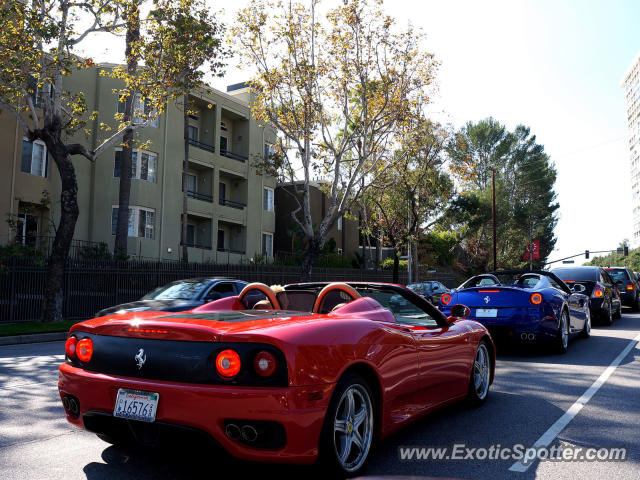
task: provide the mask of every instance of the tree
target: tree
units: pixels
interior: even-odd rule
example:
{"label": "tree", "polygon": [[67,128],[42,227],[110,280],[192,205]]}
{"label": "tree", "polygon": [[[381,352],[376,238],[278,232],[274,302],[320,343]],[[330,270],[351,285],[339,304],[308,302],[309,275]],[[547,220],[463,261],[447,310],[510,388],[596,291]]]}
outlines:
{"label": "tree", "polygon": [[536,143],[536,137],[530,134],[530,129],[520,124],[512,133],[495,120],[490,118],[475,124],[470,122],[458,131],[447,147],[453,173],[459,178],[462,192],[454,200],[445,219],[461,234],[467,262],[474,271],[490,269],[491,253],[491,194],[490,179],[492,170],[496,172],[496,221],[497,263],[504,268],[517,268],[529,266],[522,256],[531,240],[540,239],[540,263],[551,253],[555,244],[554,229],[557,221],[555,213],[559,207],[553,187],[556,177],[556,171],[542,145]]}
{"label": "tree", "polygon": [[222,38],[225,32],[225,25],[219,22],[203,0],[157,0],[155,9],[150,14],[149,44],[146,48],[152,69],[164,72],[164,65],[168,63],[172,67],[166,72],[167,82],[174,95],[182,98],[184,137],[183,181],[183,208],[181,234],[182,260],[188,262],[187,225],[187,214],[188,196],[187,173],[189,166],[189,92],[201,85],[205,73],[221,76],[223,74],[224,62],[231,52],[223,45]]}
{"label": "tree", "polygon": [[417,111],[398,137],[399,147],[394,153],[393,169],[388,169],[376,179],[366,194],[376,207],[379,220],[378,228],[383,231],[388,244],[393,247],[394,255],[393,282],[398,283],[399,257],[404,249],[412,248],[413,269],[417,272],[417,242],[419,234],[428,230],[438,221],[448,203],[453,186],[450,176],[442,169],[445,159],[443,152],[448,137],[446,131],[423,116]]}
{"label": "tree", "polygon": [[[86,0],[82,2],[67,0],[33,0],[27,3],[2,0],[0,7],[0,20],[3,26],[0,36],[0,107],[14,115],[26,138],[31,141],[38,140],[43,141],[59,172],[61,181],[60,216],[48,264],[47,282],[45,288],[42,315],[43,321],[62,321],[62,286],[64,269],[79,212],[77,198],[78,187],[72,157],[79,155],[93,162],[106,150],[122,140],[125,135],[147,125],[148,121],[137,122],[121,120],[115,130],[102,122],[104,138],[93,151],[75,140],[83,134],[87,136],[92,133],[86,127],[88,120],[95,120],[99,112],[89,111],[82,93],[73,94],[64,90],[64,78],[77,70],[96,66],[91,60],[81,58],[73,54],[73,49],[94,32],[109,32],[123,28],[121,3],[104,0]],[[145,96],[157,99],[157,106],[163,105],[160,84],[148,81]]]}
{"label": "tree", "polygon": [[[382,1],[348,0],[326,14],[326,29],[316,18],[317,0],[312,0],[309,6],[292,1],[271,3],[264,0],[254,0],[238,14],[233,33],[243,58],[258,71],[252,83],[255,99],[252,103],[252,111],[257,120],[274,127],[285,140],[283,171],[296,181],[298,208],[292,212],[292,218],[301,228],[307,245],[302,262],[302,281],[310,279],[313,261],[320,254],[330,228],[360,196],[371,180],[388,166],[388,147],[397,128],[405,122],[412,107],[427,100],[427,88],[433,81],[436,65],[432,55],[422,51],[423,36],[410,28],[398,29],[394,20],[381,11]],[[309,186],[314,177],[323,177],[328,203],[325,215],[314,225],[311,215]],[[291,173],[299,170],[303,172],[300,179]]]}

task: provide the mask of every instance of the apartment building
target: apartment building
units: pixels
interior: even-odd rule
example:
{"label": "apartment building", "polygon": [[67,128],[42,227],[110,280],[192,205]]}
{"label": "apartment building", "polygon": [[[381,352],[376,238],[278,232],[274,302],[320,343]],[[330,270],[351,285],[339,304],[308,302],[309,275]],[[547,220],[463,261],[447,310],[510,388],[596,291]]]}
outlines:
{"label": "apartment building", "polygon": [[[302,202],[302,194],[296,192],[296,184],[290,182],[278,183],[275,193],[275,206],[278,212],[276,223],[276,231],[274,252],[280,255],[296,253],[296,239],[301,240],[301,234],[296,232],[296,226],[291,218],[291,213],[298,208],[298,203],[295,199],[296,194]],[[336,245],[336,252],[350,257],[359,252],[360,235],[358,213],[350,212],[350,214],[340,217],[329,231],[326,240],[333,239]],[[312,220],[314,225],[319,225],[326,213],[330,201],[322,188],[321,182],[310,182],[310,203]]]}
{"label": "apartment building", "polygon": [[[219,263],[238,263],[248,261],[257,254],[272,255],[275,226],[274,191],[277,179],[259,173],[254,166],[269,152],[276,140],[275,132],[258,124],[251,116],[248,104],[251,94],[244,84],[237,84],[222,92],[205,86],[191,93],[189,127],[188,215],[187,240],[190,261],[207,261]],[[138,145],[148,142],[148,147],[134,152],[129,218],[128,255],[152,259],[179,259],[181,252],[182,177],[184,151],[182,106],[170,102],[165,112],[157,117],[151,126],[136,131]],[[0,223],[0,244],[13,241],[40,242],[55,234],[51,226],[57,219],[60,188],[59,175],[42,142],[27,142],[14,118],[7,112],[0,111],[0,182],[0,212],[12,214],[15,229],[6,222]],[[78,184],[79,215],[74,238],[78,242],[105,242],[113,251],[118,204],[121,147],[113,147],[92,163],[77,155],[73,158]],[[93,124],[91,137],[74,139],[95,148],[104,136],[97,127],[100,121],[113,124],[114,114],[122,108],[113,92],[119,86],[118,81],[99,74],[100,70],[111,66],[102,66],[77,72],[66,78],[65,90],[84,92],[89,111],[97,110],[100,114]],[[49,191],[51,203],[41,207],[42,191]]]}
{"label": "apartment building", "polygon": [[624,87],[627,111],[627,120],[629,136],[630,170],[631,174],[632,200],[633,224],[631,243],[631,248],[636,248],[640,247],[640,52],[639,52],[624,75],[621,81],[621,87]]}

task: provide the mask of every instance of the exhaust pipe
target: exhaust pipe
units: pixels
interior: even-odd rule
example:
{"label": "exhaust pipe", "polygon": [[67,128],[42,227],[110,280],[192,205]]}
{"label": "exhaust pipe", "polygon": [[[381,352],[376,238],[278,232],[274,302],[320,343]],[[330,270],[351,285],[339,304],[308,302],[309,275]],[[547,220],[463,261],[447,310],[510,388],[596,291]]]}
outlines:
{"label": "exhaust pipe", "polygon": [[258,437],[258,433],[257,431],[253,426],[249,425],[244,425],[241,430],[242,436],[243,439],[248,442],[252,443],[256,441]]}
{"label": "exhaust pipe", "polygon": [[527,333],[521,333],[521,340],[527,340]]}
{"label": "exhaust pipe", "polygon": [[535,340],[535,334],[533,333],[529,333],[528,335],[528,339],[531,340]]}
{"label": "exhaust pipe", "polygon": [[65,410],[70,411],[70,405],[69,400],[67,396],[64,396],[62,399],[63,406]]}
{"label": "exhaust pipe", "polygon": [[228,438],[232,439],[233,440],[239,440],[242,434],[242,433],[239,427],[235,424],[229,423],[225,428],[225,432]]}
{"label": "exhaust pipe", "polygon": [[69,409],[72,414],[76,416],[78,416],[79,412],[79,406],[78,402],[74,397],[70,397],[69,400]]}

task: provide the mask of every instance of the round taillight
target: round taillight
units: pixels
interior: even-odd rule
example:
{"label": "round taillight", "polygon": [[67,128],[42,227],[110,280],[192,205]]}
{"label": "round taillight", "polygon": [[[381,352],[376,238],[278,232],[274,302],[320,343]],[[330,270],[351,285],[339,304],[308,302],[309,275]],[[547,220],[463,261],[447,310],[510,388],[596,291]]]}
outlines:
{"label": "round taillight", "polygon": [[78,341],[75,347],[75,352],[78,359],[84,363],[90,362],[93,352],[93,344],[90,338],[85,338],[79,341]]}
{"label": "round taillight", "polygon": [[273,375],[275,373],[277,365],[277,361],[274,355],[267,351],[261,351],[255,356],[254,361],[254,369],[257,374],[261,376],[266,377]]}
{"label": "round taillight", "polygon": [[441,301],[444,305],[448,305],[451,301],[451,295],[446,293],[441,296]]}
{"label": "round taillight", "polygon": [[238,374],[241,368],[241,361],[238,353],[230,349],[221,351],[217,356],[216,361],[216,367],[218,372],[221,376],[229,378],[234,376]]}
{"label": "round taillight", "polygon": [[595,297],[601,297],[603,296],[603,292],[600,288],[596,288],[598,289],[594,290],[593,295]]}
{"label": "round taillight", "polygon": [[69,336],[65,343],[65,352],[68,357],[72,359],[76,357],[76,350],[77,338],[74,336]]}
{"label": "round taillight", "polygon": [[533,293],[530,297],[530,302],[535,305],[538,305],[542,303],[542,295],[539,293]]}

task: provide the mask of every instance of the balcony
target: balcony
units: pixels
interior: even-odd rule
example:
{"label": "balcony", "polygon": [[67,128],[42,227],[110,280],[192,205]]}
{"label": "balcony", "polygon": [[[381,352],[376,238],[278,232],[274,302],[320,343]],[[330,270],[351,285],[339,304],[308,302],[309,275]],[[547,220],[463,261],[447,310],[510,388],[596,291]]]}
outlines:
{"label": "balcony", "polygon": [[220,153],[222,156],[236,160],[244,163],[248,160],[248,156],[241,155],[231,152],[227,150],[221,150]]}
{"label": "balcony", "polygon": [[244,203],[238,202],[223,198],[219,198],[219,204],[223,206],[227,206],[233,208],[241,210],[248,206]]}
{"label": "balcony", "polygon": [[245,254],[245,250],[238,250],[222,248],[217,248],[217,251],[222,253],[239,254],[243,255]]}
{"label": "balcony", "polygon": [[213,203],[213,197],[214,196],[210,195],[189,190],[187,192],[187,197],[207,202],[212,203]]}
{"label": "balcony", "polygon": [[215,146],[189,138],[189,144],[198,148],[214,153],[215,151]]}
{"label": "balcony", "polygon": [[[193,242],[188,242],[187,241],[186,246],[193,248],[208,250],[211,250],[212,248],[213,247],[209,244],[201,244]],[[181,245],[184,245],[182,242]]]}

